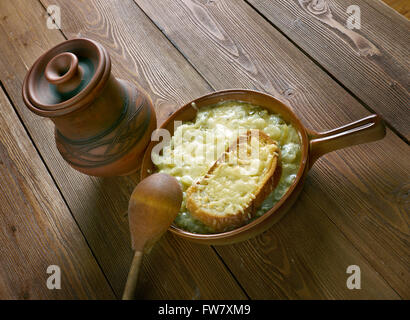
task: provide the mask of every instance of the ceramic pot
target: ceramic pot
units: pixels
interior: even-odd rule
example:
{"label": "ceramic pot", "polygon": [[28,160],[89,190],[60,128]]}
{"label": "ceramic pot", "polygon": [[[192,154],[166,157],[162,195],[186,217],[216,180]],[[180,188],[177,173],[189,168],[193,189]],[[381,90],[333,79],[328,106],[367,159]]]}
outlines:
{"label": "ceramic pot", "polygon": [[92,40],[80,38],[66,41],[51,49],[37,59],[26,75],[22,89],[23,99],[27,107],[33,112],[41,116],[50,118],[55,123],[55,138],[57,147],[63,158],[75,169],[86,174],[96,176],[112,176],[129,174],[139,169],[144,151],[150,141],[152,131],[156,128],[156,116],[150,98],[128,81],[117,79],[111,74],[111,63],[109,55],[103,46]]}
{"label": "ceramic pot", "polygon": [[[268,211],[264,215],[241,227],[230,231],[213,234],[198,234],[186,231],[174,225],[170,226],[170,231],[178,236],[192,241],[210,245],[224,245],[246,240],[265,231],[281,219],[294,203],[301,192],[307,173],[317,159],[327,153],[339,149],[363,143],[379,140],[385,136],[385,126],[383,120],[377,115],[371,115],[365,118],[330,131],[320,133],[306,128],[291,109],[281,102],[270,95],[255,91],[240,89],[231,89],[212,93],[193,100],[176,111],[160,127],[169,130],[172,135],[174,131],[174,121],[190,121],[195,119],[198,109],[224,101],[231,100],[238,100],[259,106],[266,109],[271,113],[280,114],[287,123],[291,123],[298,132],[301,143],[301,162],[295,180],[283,197]],[[152,141],[146,151],[141,169],[141,180],[158,170],[152,162],[151,154],[154,146],[162,141]]]}

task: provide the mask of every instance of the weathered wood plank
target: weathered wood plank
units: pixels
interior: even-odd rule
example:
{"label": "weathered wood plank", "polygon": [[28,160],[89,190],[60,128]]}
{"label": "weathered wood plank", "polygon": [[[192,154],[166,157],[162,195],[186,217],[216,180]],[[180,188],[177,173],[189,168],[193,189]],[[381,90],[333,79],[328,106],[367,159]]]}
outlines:
{"label": "weathered wood plank", "polygon": [[[409,92],[410,56],[409,50],[410,32],[410,22],[405,18],[378,0],[358,0],[353,3],[342,0],[327,0],[319,1],[315,6],[314,1],[288,0],[273,1],[257,0],[247,0],[277,28],[293,41],[370,108],[384,117],[389,124],[393,127],[408,141],[410,137],[410,118],[409,114],[410,96]],[[346,29],[346,23],[349,15],[346,11],[350,4],[359,5],[361,17],[361,28],[352,30]]]}
{"label": "weathered wood plank", "polygon": [[[75,299],[79,298],[104,299],[111,299],[115,296],[91,252],[84,238],[70,213],[53,181],[3,91],[0,87],[0,227],[0,299]],[[56,265],[60,267],[61,273],[61,290],[49,290],[46,284],[47,278],[51,275],[46,272],[49,265]]]}
{"label": "weathered wood plank", "polygon": [[410,19],[410,2],[407,0],[383,0],[384,4],[385,3],[398,12],[403,15],[408,19]]}
{"label": "weathered wood plank", "polygon": [[[403,297],[409,297],[408,242],[409,237],[408,206],[404,200],[409,189],[409,177],[408,146],[398,137],[389,130],[383,141],[342,151],[327,155],[314,166],[298,204],[284,220],[261,237],[235,246],[217,248],[221,255],[250,296],[261,298],[276,297],[365,298],[396,297],[383,278]],[[322,130],[338,126],[367,115],[368,111],[244,2],[226,0],[208,2],[190,1],[159,1],[137,0],[135,1],[214,88],[241,87],[258,89],[271,93],[292,107],[302,120],[312,128]],[[343,283],[346,279],[345,271],[348,264],[356,264],[368,271],[367,291],[350,292]],[[379,274],[372,273],[372,266]]]}
{"label": "weathered wood plank", "polygon": [[[59,30],[48,30],[46,26],[47,14],[40,3],[31,1],[0,1],[0,36],[0,77],[27,128],[107,277],[114,289],[117,296],[121,296],[132,256],[126,213],[129,196],[138,180],[138,174],[127,177],[101,179],[84,176],[70,168],[59,155],[54,144],[53,127],[50,121],[31,114],[24,105],[21,98],[21,85],[27,70],[39,55],[64,39]],[[119,1],[108,7],[109,2],[96,4],[92,2],[61,1],[62,25],[69,26],[71,22],[88,21],[89,25],[75,32],[102,42],[111,53],[114,74],[139,83],[148,91],[159,111],[163,113],[162,118],[182,102],[209,90],[201,78],[138,8],[131,2]],[[221,298],[244,299],[245,295],[212,249],[188,243],[168,235],[144,263],[141,273],[142,291],[138,294],[142,298],[181,298],[192,299]],[[162,262],[171,260],[174,266],[164,266]],[[181,273],[178,265],[184,266]],[[180,253],[174,250],[179,247]]]}

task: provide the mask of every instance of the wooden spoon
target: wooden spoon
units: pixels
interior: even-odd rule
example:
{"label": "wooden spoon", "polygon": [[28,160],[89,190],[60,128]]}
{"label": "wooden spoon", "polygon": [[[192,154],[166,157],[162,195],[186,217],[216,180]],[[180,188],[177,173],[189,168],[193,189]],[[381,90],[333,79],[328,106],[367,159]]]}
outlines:
{"label": "wooden spoon", "polygon": [[129,203],[128,213],[132,247],[135,252],[128,276],[122,299],[129,300],[134,298],[135,289],[138,277],[138,272],[143,254],[149,252],[154,245],[166,231],[173,221],[180,209],[182,201],[182,191],[181,187],[176,179],[169,175],[161,173],[157,173],[148,177],[139,183],[135,188],[131,196]]}

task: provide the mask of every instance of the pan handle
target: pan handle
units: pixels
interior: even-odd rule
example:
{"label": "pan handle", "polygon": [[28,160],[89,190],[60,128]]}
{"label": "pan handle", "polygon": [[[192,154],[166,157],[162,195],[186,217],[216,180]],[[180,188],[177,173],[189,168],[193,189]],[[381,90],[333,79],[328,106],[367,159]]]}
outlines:
{"label": "pan handle", "polygon": [[329,152],[351,146],[374,141],[381,139],[385,136],[386,132],[384,122],[379,115],[374,114],[362,119],[332,130],[319,133],[308,129],[309,141],[310,139],[309,162],[309,167],[312,167],[315,161],[323,155]]}

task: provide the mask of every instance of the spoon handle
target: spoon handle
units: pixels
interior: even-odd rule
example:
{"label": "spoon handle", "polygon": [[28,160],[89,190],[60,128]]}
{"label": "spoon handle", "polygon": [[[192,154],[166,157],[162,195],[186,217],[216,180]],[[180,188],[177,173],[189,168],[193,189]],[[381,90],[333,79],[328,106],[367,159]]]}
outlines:
{"label": "spoon handle", "polygon": [[138,277],[138,272],[140,267],[142,256],[143,255],[142,251],[135,251],[135,252],[131,265],[124,291],[122,298],[122,300],[130,300],[134,299],[135,295],[135,291]]}

